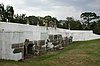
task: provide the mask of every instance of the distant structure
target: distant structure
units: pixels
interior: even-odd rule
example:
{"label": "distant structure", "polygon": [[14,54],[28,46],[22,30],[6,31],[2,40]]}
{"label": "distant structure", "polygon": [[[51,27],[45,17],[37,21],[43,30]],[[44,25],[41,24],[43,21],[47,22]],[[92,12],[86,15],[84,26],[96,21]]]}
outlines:
{"label": "distant structure", "polygon": [[[39,55],[43,54],[47,51],[52,49],[55,50],[59,50],[63,49],[66,45],[68,45],[73,41],[83,41],[87,40],[100,39],[100,35],[93,34],[93,32],[91,31],[84,31],[74,30],[70,30],[58,28],[57,29],[56,22],[51,22],[51,25],[50,23],[49,25],[47,20],[45,20],[45,26],[41,26],[29,25],[22,24],[12,23],[0,22],[0,59],[12,60],[16,60],[17,61],[22,59],[26,59],[25,58],[28,54]],[[52,28],[53,27],[55,28]]]}

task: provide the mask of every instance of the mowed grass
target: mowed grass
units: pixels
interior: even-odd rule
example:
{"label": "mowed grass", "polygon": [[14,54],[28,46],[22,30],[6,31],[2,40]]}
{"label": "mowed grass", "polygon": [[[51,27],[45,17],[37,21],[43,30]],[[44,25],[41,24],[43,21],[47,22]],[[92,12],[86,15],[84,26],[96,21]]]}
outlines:
{"label": "mowed grass", "polygon": [[0,60],[0,66],[100,66],[100,39],[98,39],[96,40],[86,41],[74,42],[68,46],[66,46],[63,50],[51,51],[47,53],[44,55],[38,56],[34,56],[29,59],[26,59],[22,61],[14,61]]}

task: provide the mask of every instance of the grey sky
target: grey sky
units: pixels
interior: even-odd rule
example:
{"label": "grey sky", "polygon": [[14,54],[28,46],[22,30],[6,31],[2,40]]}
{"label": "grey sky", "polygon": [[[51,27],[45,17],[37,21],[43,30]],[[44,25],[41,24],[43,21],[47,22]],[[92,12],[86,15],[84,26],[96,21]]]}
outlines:
{"label": "grey sky", "polygon": [[12,5],[14,7],[15,13],[15,14],[19,13],[17,14],[21,14],[23,13],[27,15],[27,16],[31,15],[40,16],[52,15],[50,16],[57,17],[59,19],[66,19],[66,17],[68,17],[72,16],[77,19],[81,18],[79,17],[82,12],[89,11],[95,12],[97,15],[100,15],[100,7],[99,3],[100,5],[100,0],[0,0],[0,3],[4,3],[5,6],[10,5]]}

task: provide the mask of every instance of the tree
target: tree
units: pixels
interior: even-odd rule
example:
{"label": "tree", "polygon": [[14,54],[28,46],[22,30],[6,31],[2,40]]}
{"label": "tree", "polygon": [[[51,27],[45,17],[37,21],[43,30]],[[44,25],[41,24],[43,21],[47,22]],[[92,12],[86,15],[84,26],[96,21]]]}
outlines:
{"label": "tree", "polygon": [[59,28],[68,29],[68,25],[66,21],[67,20],[59,20],[57,24],[58,29]]}
{"label": "tree", "polygon": [[97,13],[91,12],[85,12],[81,14],[80,17],[80,18],[84,18],[82,19],[84,20],[88,30],[89,28],[90,30],[90,21],[94,20],[92,19],[97,19],[99,17],[95,14]]}
{"label": "tree", "polygon": [[38,16],[37,19],[38,17],[39,24],[40,26],[44,26],[45,25],[44,22],[44,17],[42,17]]}
{"label": "tree", "polygon": [[48,31],[48,27],[55,27],[56,30],[58,20],[54,17],[49,16],[45,16],[44,19],[45,25],[47,28]]}
{"label": "tree", "polygon": [[93,32],[100,35],[100,21],[99,19],[96,23],[96,24],[93,29]]}
{"label": "tree", "polygon": [[50,26],[50,22],[52,19],[52,17],[48,15],[49,16],[46,16],[44,17],[45,21],[45,25],[46,23],[48,28]]}
{"label": "tree", "polygon": [[96,25],[96,21],[94,21],[90,23],[90,29],[93,30],[94,29]]}
{"label": "tree", "polygon": [[70,22],[74,21],[75,20],[71,17],[67,17],[66,20],[67,18],[68,26],[69,31],[70,29]]}
{"label": "tree", "polygon": [[74,20],[74,18],[72,17],[67,17],[66,19],[66,23],[68,27],[68,29],[74,30],[78,30],[82,29],[82,26],[79,20]]}
{"label": "tree", "polygon": [[14,10],[13,7],[8,5],[6,8],[6,14],[8,21],[9,22],[13,21]]}
{"label": "tree", "polygon": [[36,24],[40,21],[39,20],[36,16],[28,16],[27,19],[28,21],[29,19],[29,23],[32,25],[38,25]]}
{"label": "tree", "polygon": [[5,20],[4,17],[5,19],[4,13],[5,15],[4,4],[2,2],[0,5],[0,21],[5,21]]}
{"label": "tree", "polygon": [[51,27],[54,27],[56,29],[58,24],[58,20],[54,17],[52,17],[51,22]]}
{"label": "tree", "polygon": [[11,21],[13,21],[14,10],[13,7],[8,5],[6,8],[7,9],[4,9],[4,5],[2,4],[0,4],[0,17],[1,21],[5,21],[6,22],[8,18],[9,23]]}
{"label": "tree", "polygon": [[25,14],[19,14],[21,15],[16,14],[18,15],[14,15],[14,19],[13,22],[16,23],[26,24],[27,22]]}

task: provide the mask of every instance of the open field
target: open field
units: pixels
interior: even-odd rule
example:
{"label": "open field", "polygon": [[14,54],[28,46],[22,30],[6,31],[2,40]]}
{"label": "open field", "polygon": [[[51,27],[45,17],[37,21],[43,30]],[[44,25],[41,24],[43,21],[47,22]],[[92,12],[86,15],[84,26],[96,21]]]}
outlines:
{"label": "open field", "polygon": [[34,56],[29,59],[26,59],[22,61],[17,61],[19,62],[14,61],[0,60],[0,66],[100,66],[100,39],[96,40],[86,41],[74,42],[70,45],[64,48],[64,50],[60,50],[49,52],[44,55],[38,56]]}

